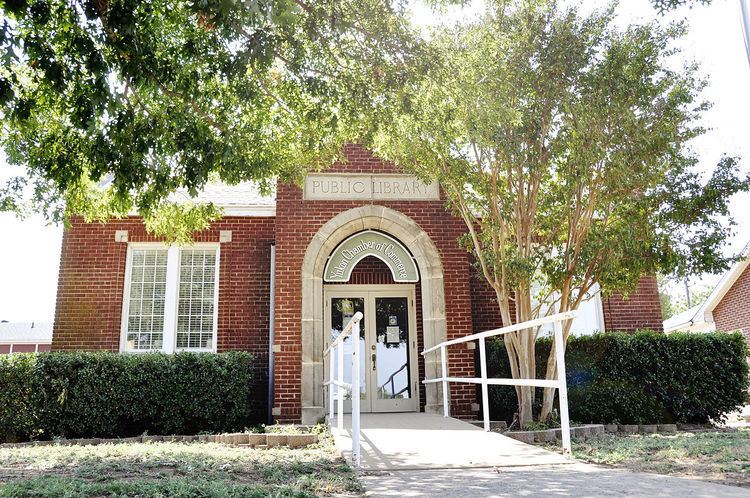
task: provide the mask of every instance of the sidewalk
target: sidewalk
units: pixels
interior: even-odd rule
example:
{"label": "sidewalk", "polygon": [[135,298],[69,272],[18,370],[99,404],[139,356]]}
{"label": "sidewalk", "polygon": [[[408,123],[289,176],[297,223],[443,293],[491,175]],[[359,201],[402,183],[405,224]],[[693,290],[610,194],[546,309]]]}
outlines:
{"label": "sidewalk", "polygon": [[365,472],[361,478],[366,490],[366,496],[377,497],[393,496],[408,497],[451,497],[462,498],[535,496],[544,497],[554,496],[595,497],[609,496],[626,497],[672,497],[677,498],[700,497],[720,497],[737,498],[750,496],[750,489],[728,486],[700,481],[654,474],[635,473],[624,470],[580,463],[564,465],[541,465],[529,467],[513,467],[493,469],[454,469],[407,471]]}
{"label": "sidewalk", "polygon": [[[559,464],[563,465],[571,462],[561,455],[536,446],[526,444],[494,432],[486,432],[470,423],[436,414],[420,413],[377,413],[361,415],[361,456],[362,470],[411,470],[424,469],[500,467]],[[343,432],[339,432],[334,425],[331,429],[339,449],[347,460],[351,460],[350,415],[345,415]]]}

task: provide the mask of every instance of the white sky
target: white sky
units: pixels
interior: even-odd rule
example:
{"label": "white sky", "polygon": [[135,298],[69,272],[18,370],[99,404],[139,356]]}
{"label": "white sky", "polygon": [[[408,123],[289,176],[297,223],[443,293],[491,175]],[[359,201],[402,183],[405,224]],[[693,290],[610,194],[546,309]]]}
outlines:
{"label": "white sky", "polygon": [[[701,169],[709,173],[723,153],[750,159],[750,70],[746,56],[737,0],[714,0],[714,5],[681,9],[661,20],[668,21],[685,17],[689,21],[690,31],[684,42],[685,57],[699,61],[704,71],[710,78],[710,85],[705,94],[706,98],[715,104],[705,115],[705,125],[711,128],[710,132],[695,143],[694,147],[701,158]],[[12,214],[0,213],[0,320],[19,321],[53,321],[62,231],[62,227],[46,226],[40,217],[18,220]],[[735,236],[728,241],[727,253],[737,253],[750,238],[750,194],[735,197],[730,204],[738,224]],[[658,17],[647,0],[624,0],[617,10],[621,24],[648,21]],[[424,8],[416,8],[415,15],[417,22],[424,24],[434,22],[436,18]],[[21,172],[2,164],[0,168],[0,182]],[[603,5],[602,1],[582,0],[578,3],[588,9]],[[712,285],[719,276],[705,276],[701,282]],[[750,170],[749,159],[742,159],[743,170]],[[453,16],[457,13],[453,9],[445,16]]]}

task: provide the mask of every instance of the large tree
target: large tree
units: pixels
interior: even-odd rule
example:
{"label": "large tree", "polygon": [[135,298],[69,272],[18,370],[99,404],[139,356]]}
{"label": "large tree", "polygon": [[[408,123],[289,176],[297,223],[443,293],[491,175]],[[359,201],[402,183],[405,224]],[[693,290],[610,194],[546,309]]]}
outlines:
{"label": "large tree", "polygon": [[[182,187],[192,194],[213,176],[231,184],[243,180],[298,179],[304,170],[328,164],[340,153],[342,143],[358,136],[364,123],[388,89],[399,85],[405,63],[419,63],[417,47],[399,1],[215,0],[0,0],[0,120],[0,139],[9,163],[26,167],[26,174],[0,187],[0,207],[19,211],[29,190],[36,207],[58,221],[66,211],[99,218],[127,213],[135,207],[149,218],[182,216],[188,223],[183,235],[205,220],[211,209],[163,208],[170,192]],[[156,221],[153,226],[180,226]]]}
{"label": "large tree", "polygon": [[[613,7],[584,17],[574,9],[560,10],[554,2],[488,2],[487,14],[475,23],[436,30],[429,45],[438,62],[428,71],[415,72],[377,138],[377,152],[424,177],[441,181],[451,209],[466,222],[468,235],[464,241],[476,259],[478,271],[494,289],[503,323],[527,321],[553,311],[574,310],[600,288],[604,293],[632,291],[644,274],[717,271],[727,265],[720,249],[728,233],[727,202],[732,193],[748,188],[748,179],[738,177],[736,161],[726,157],[705,178],[689,143],[704,131],[696,122],[708,105],[698,98],[703,85],[693,64],[671,71],[665,61],[675,53],[670,43],[683,32],[679,25],[664,29],[655,23],[618,30],[613,25]],[[526,330],[503,336],[514,378],[535,378],[535,343],[539,330]],[[517,387],[521,424],[532,421],[535,392],[533,388]],[[540,418],[547,419],[553,407],[554,390],[546,389]],[[556,378],[554,347],[547,361],[547,379]],[[563,327],[566,340],[570,332],[570,320]]]}

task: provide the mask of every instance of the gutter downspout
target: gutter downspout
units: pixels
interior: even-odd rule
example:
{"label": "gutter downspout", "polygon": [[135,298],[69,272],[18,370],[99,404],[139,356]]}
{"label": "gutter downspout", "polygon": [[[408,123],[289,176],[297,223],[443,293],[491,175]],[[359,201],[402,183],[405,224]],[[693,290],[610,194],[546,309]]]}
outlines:
{"label": "gutter downspout", "polygon": [[273,415],[272,415],[274,399],[274,364],[275,308],[275,269],[276,263],[275,258],[276,254],[275,247],[275,243],[272,243],[270,249],[270,270],[269,323],[269,355],[268,388],[267,417],[267,423],[273,424]]}

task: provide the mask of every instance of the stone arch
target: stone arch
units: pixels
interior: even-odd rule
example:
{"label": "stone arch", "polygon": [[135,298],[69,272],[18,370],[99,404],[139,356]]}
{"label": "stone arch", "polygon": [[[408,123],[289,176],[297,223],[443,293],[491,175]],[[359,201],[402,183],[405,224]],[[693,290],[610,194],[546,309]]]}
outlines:
{"label": "stone arch", "polygon": [[[313,237],[308,246],[303,260],[301,272],[302,321],[301,325],[302,341],[302,424],[314,423],[325,414],[323,385],[324,371],[323,351],[327,345],[327,337],[324,330],[323,273],[329,254],[345,239],[356,232],[370,229],[382,231],[395,237],[409,249],[419,269],[422,300],[423,336],[424,346],[428,348],[446,339],[445,300],[442,263],[436,247],[425,231],[414,221],[402,213],[384,206],[368,205],[348,210],[337,215],[324,224]],[[426,386],[425,411],[439,412],[442,408],[442,391],[438,382]],[[440,360],[432,354],[425,358],[425,371],[428,378],[439,377]]]}

